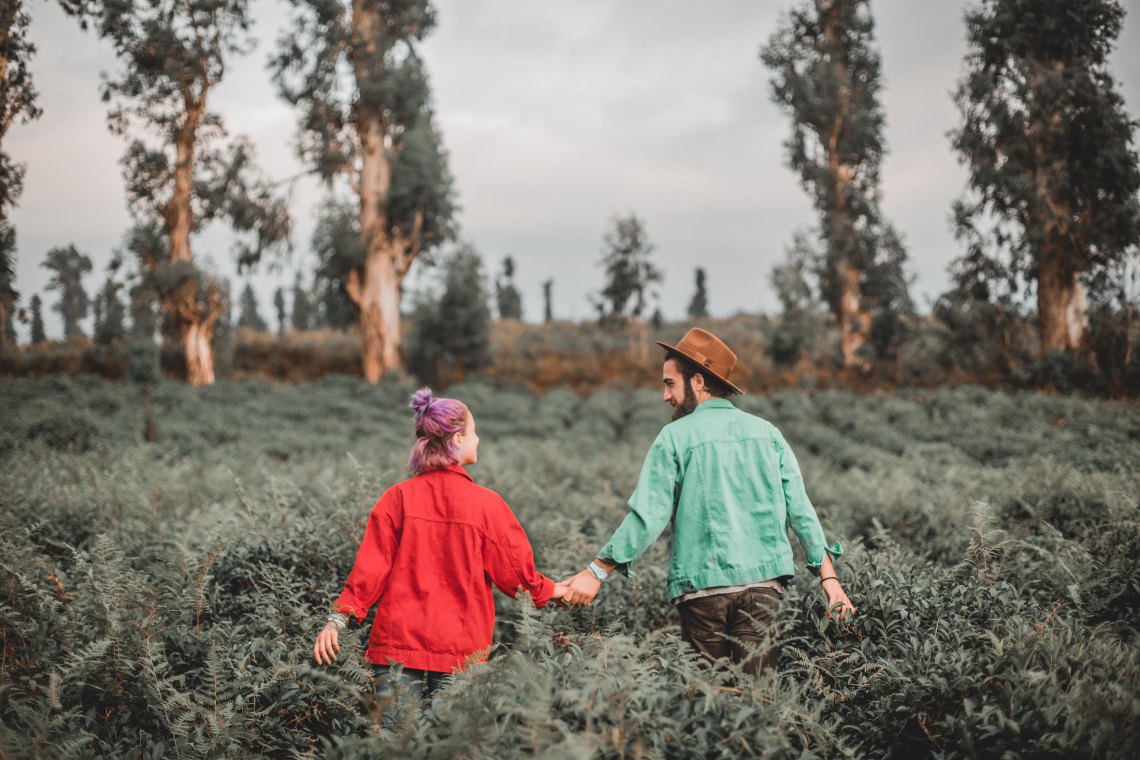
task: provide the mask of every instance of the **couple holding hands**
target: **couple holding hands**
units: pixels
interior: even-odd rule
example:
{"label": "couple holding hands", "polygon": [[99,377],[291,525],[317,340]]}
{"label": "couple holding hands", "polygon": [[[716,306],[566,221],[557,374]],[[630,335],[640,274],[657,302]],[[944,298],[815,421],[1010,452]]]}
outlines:
{"label": "couple holding hands", "polygon": [[459,400],[434,397],[426,387],[412,396],[417,438],[408,461],[411,477],[386,490],[371,511],[355,564],[313,648],[317,663],[330,664],[340,650],[338,634],[352,619],[362,623],[372,605],[379,604],[365,657],[374,667],[379,694],[391,693],[392,665],[400,663],[399,678],[414,696],[431,696],[451,673],[488,658],[495,619],[492,584],[511,597],[522,587],[540,608],[554,598],[566,605],[588,605],[613,573],[629,574],[631,564],[673,523],[673,539],[667,594],[679,611],[682,639],[706,658],[730,657],[751,674],[773,664],[778,651],[766,644],[762,627],[773,622],[784,582],[796,572],[787,530],[790,524],[828,600],[829,610],[842,617],[855,611],[836,576],[832,559],[843,553],[840,544],[828,545],[792,451],[775,425],[736,408],[729,399],[743,392],[730,380],[737,356],[713,334],[694,327],[674,346],[657,341],[666,352],[662,370],[663,400],[673,406],[673,417],[650,446],[623,522],[584,570],[558,584],[536,570],[529,540],[510,508],[496,492],[478,485],[463,467],[476,463],[479,438],[471,411]]}

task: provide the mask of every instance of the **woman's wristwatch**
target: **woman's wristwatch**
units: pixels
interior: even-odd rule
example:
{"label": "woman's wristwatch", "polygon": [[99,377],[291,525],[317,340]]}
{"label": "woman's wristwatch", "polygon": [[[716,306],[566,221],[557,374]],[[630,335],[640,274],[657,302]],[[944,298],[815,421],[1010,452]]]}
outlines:
{"label": "woman's wristwatch", "polygon": [[591,561],[588,566],[588,569],[593,576],[600,582],[606,581],[610,573],[604,569],[594,561]]}

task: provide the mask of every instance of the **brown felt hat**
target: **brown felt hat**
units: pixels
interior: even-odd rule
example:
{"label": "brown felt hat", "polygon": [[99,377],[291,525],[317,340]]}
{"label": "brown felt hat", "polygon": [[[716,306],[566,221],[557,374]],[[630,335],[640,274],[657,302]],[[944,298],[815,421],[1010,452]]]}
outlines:
{"label": "brown felt hat", "polygon": [[737,356],[726,344],[710,332],[700,328],[691,328],[675,346],[659,341],[655,343],[667,350],[675,351],[690,360],[704,371],[706,371],[725,383],[741,395],[745,392],[728,379],[737,363]]}

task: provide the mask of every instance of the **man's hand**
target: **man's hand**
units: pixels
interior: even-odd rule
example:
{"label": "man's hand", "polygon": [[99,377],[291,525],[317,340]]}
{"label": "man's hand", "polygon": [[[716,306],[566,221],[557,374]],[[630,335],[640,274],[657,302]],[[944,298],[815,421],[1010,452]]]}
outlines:
{"label": "man's hand", "polygon": [[823,583],[824,590],[828,595],[828,615],[839,620],[844,620],[849,615],[853,616],[856,611],[838,580],[833,577]]}
{"label": "man's hand", "polygon": [[337,659],[337,654],[340,650],[338,641],[339,625],[330,621],[325,626],[318,635],[314,648],[314,658],[318,664],[330,664]]}
{"label": "man's hand", "polygon": [[601,582],[595,578],[587,568],[576,575],[562,581],[559,585],[565,586],[566,590],[562,601],[571,605],[587,605],[591,603],[601,587]]}

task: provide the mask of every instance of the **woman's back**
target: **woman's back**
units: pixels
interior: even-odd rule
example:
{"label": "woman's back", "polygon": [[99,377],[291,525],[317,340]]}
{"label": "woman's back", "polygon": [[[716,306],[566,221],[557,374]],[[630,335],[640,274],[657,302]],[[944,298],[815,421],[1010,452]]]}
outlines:
{"label": "woman's back", "polygon": [[469,658],[480,662],[490,647],[494,624],[494,603],[491,582],[512,597],[521,585],[542,606],[553,594],[553,582],[536,571],[528,539],[511,510],[496,492],[477,485],[461,466],[455,465],[423,472],[388,489],[372,509],[353,571],[333,608],[362,619],[374,602],[378,609],[366,657],[373,663],[403,662],[408,667],[440,671],[462,668]]}

